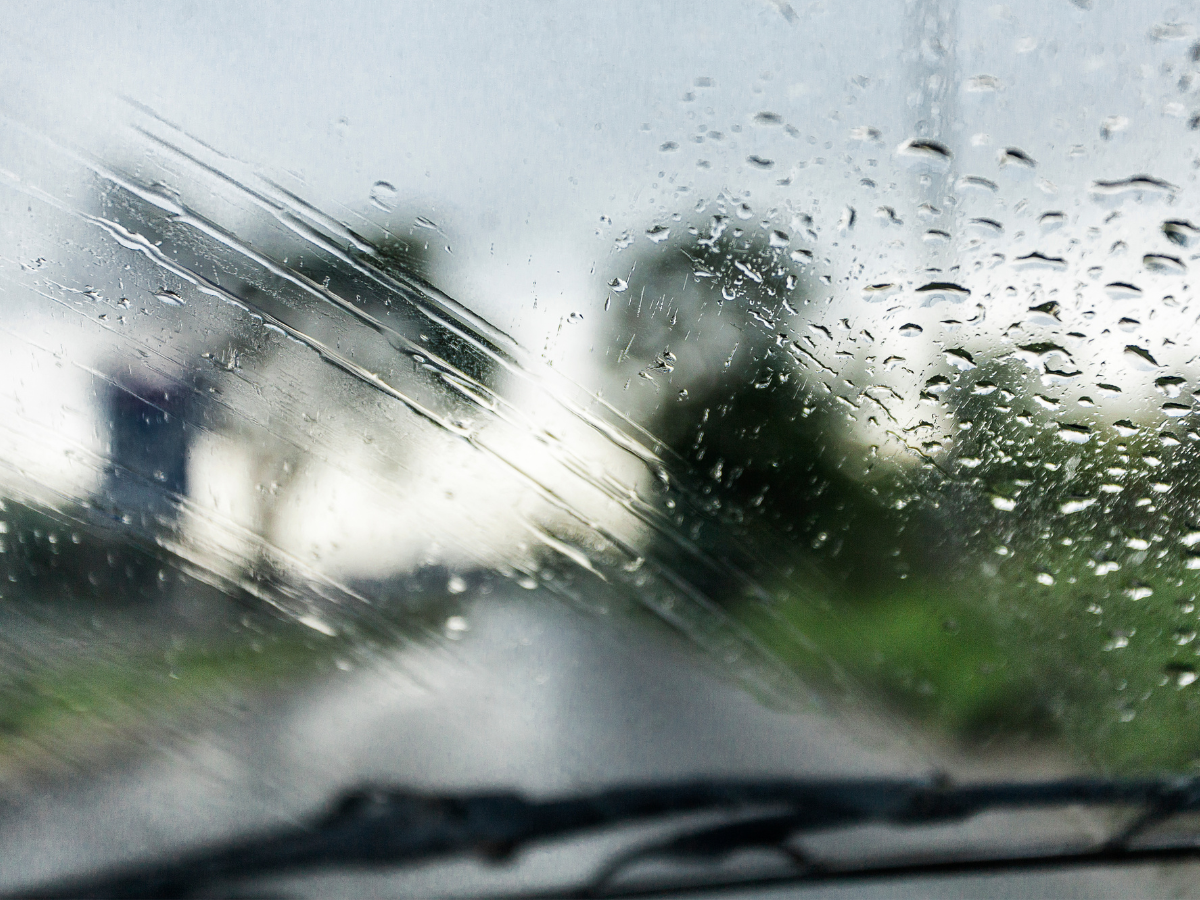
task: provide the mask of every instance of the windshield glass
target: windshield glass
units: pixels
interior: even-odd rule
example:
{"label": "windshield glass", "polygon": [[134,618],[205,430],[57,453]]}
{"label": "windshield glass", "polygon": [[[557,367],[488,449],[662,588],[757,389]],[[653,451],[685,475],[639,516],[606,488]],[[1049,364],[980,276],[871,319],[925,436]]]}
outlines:
{"label": "windshield glass", "polygon": [[[1190,281],[1200,245],[1195,132],[1200,125],[1200,16],[1192,3],[733,0],[665,8],[640,3],[499,5],[16,4],[0,37],[0,559],[0,889],[159,855],[305,815],[343,789],[372,780],[436,791],[504,787],[535,796],[700,776],[1034,778],[1195,772],[1199,713],[1200,351]],[[1076,811],[1013,823],[1002,815],[885,840],[869,829],[810,841],[810,852],[859,856],[954,842],[977,847],[1102,834],[1112,817]],[[602,841],[497,870],[475,862],[372,879],[418,893],[518,889],[592,871],[612,848]],[[1129,886],[1112,874],[1095,887],[1121,896]]]}

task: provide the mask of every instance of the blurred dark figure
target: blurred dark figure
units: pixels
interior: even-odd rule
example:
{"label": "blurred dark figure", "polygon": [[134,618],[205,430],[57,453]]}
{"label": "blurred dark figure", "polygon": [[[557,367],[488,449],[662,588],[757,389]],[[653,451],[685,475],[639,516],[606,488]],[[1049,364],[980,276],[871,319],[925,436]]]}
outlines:
{"label": "blurred dark figure", "polygon": [[127,523],[153,531],[162,526],[170,527],[176,518],[177,498],[187,494],[187,460],[189,436],[186,421],[189,393],[145,371],[131,371],[111,385],[105,404],[110,430],[110,464],[101,499],[114,515]]}

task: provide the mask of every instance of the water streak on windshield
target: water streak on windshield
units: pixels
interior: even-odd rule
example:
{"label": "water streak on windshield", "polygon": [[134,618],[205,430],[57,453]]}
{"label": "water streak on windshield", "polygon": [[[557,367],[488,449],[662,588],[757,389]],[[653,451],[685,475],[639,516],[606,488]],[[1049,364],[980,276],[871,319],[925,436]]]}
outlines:
{"label": "water streak on windshield", "polygon": [[[1200,53],[1192,5],[1114,11],[1089,2],[993,5],[919,0],[857,17],[818,4],[747,3],[694,12],[557,10],[518,36],[515,23],[479,7],[448,35],[439,16],[407,10],[330,24],[320,57],[364,61],[335,81],[280,48],[315,48],[303,23],[249,12],[235,29],[199,16],[177,65],[164,66],[112,22],[91,23],[116,51],[96,85],[72,69],[73,51],[93,41],[60,13],[23,23],[4,68],[16,87],[0,104],[0,573],[0,774],[57,778],[162,727],[190,733],[258,698],[300,698],[366,672],[432,673],[435,657],[504,670],[489,654],[512,643],[500,620],[552,622],[546,601],[581,615],[576,631],[681,636],[694,664],[810,733],[843,727],[877,747],[895,738],[939,759],[1032,770],[1190,771],[1200,751],[1189,724],[1200,711],[1198,361],[1191,283],[1200,237],[1193,213]],[[184,27],[163,10],[144,19],[147,35]],[[225,42],[255,86],[205,50]],[[565,687],[555,720],[565,735],[575,708]],[[623,663],[610,662],[595,684],[618,684]]]}

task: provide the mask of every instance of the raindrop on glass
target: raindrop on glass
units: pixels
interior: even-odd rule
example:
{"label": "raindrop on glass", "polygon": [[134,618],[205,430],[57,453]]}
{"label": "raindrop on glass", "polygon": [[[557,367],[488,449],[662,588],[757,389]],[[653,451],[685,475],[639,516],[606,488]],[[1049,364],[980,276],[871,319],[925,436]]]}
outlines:
{"label": "raindrop on glass", "polygon": [[374,183],[370,191],[370,199],[373,205],[385,212],[390,212],[394,208],[398,192],[396,188],[389,182],[380,180]]}

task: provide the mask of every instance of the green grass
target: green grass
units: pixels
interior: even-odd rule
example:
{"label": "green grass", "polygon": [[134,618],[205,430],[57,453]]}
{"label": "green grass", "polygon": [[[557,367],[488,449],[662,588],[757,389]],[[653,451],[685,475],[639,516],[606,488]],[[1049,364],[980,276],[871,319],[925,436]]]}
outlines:
{"label": "green grass", "polygon": [[[785,602],[777,611],[790,629],[780,629],[777,622],[748,609],[743,613],[770,649],[811,676],[827,672],[822,655],[835,663],[863,687],[918,720],[935,723],[961,735],[980,737],[995,726],[1043,731],[1047,726],[1035,705],[1021,700],[1033,695],[1037,683],[1001,646],[999,630],[975,609],[939,592],[913,585],[906,590],[865,603],[855,603],[836,609],[819,609],[806,602]],[[787,636],[792,628],[817,645],[819,655],[803,652]]]}
{"label": "green grass", "polygon": [[[1031,562],[1014,559],[996,568],[994,575],[971,579],[902,581],[893,590],[875,596],[819,602],[787,595],[770,617],[757,607],[744,607],[742,617],[778,656],[811,679],[832,683],[828,661],[846,672],[866,695],[966,743],[1033,738],[1058,745],[1095,767],[1109,771],[1190,770],[1200,757],[1200,681],[1191,684],[1200,641],[1184,643],[1198,622],[1187,602],[1197,577],[1177,560],[1165,559],[1139,568],[1137,581],[1096,575],[1085,563],[1086,555],[1060,547],[1053,551],[1042,548]],[[1036,580],[1050,568],[1056,572],[1052,586]],[[793,638],[799,633],[816,653]]]}
{"label": "green grass", "polygon": [[318,634],[299,625],[257,642],[230,637],[218,643],[198,643],[175,650],[81,658],[70,664],[34,670],[4,688],[0,707],[0,765],[44,769],[89,759],[125,744],[141,730],[170,727],[204,709],[220,709],[224,704],[296,685],[331,668],[334,658],[345,649],[345,642]]}
{"label": "green grass", "polygon": [[198,582],[170,553],[83,509],[62,511],[7,500],[2,511],[7,530],[0,565],[1,600],[13,638],[0,658],[0,772],[10,768],[55,769],[128,745],[139,731],[172,730],[193,718],[227,714],[245,701],[299,688],[308,681],[334,672],[338,661],[356,661],[414,640],[425,640],[459,604],[433,587],[406,589],[400,584],[374,604],[351,603],[338,607],[336,638],[320,633],[258,599]]}

